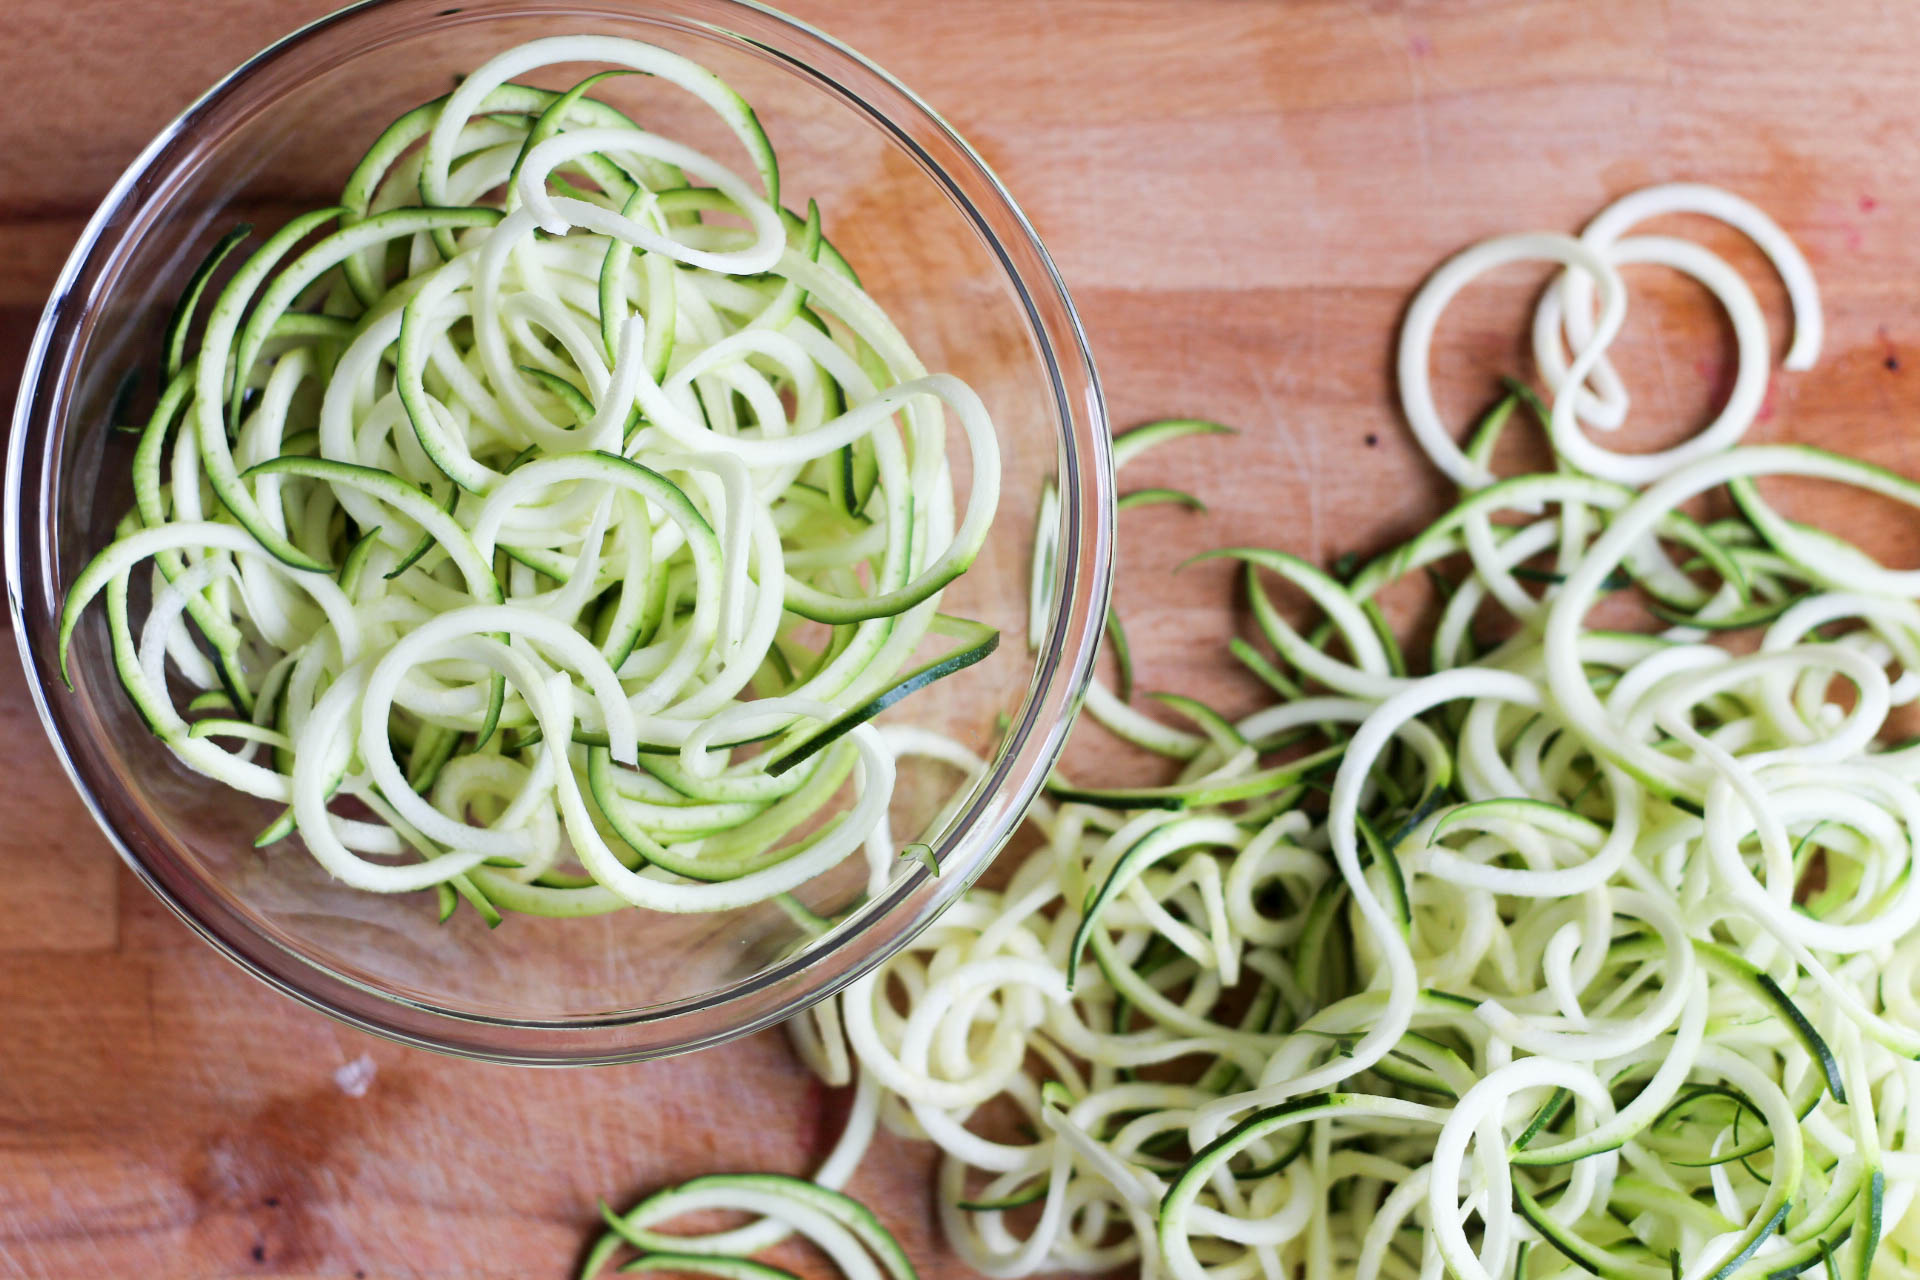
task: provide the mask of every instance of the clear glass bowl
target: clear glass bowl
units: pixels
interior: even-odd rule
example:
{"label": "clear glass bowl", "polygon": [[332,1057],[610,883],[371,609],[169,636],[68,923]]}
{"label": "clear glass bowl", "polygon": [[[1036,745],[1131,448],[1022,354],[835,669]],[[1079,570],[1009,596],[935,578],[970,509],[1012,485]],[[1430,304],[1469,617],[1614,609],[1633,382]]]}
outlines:
{"label": "clear glass bowl", "polygon": [[[1086,341],[1060,279],[1025,218],[977,155],[908,90],[858,55],[790,18],[739,0],[374,0],[318,22],[253,57],[160,134],[112,189],[67,262],[41,322],[24,371],[8,463],[7,571],[15,630],[45,726],[93,814],[129,864],[190,926],[260,979],[328,1014],[398,1041],[463,1055],[530,1065],[631,1061],[701,1047],[764,1027],[837,990],[911,938],[988,865],[1053,765],[1089,673],[1109,593],[1113,515],[1108,429]],[[214,238],[241,219],[269,229],[297,210],[330,202],[357,156],[400,111],[437,96],[493,53],[536,35],[587,31],[630,36],[682,51],[726,77],[755,107],[779,151],[788,206],[818,198],[828,230],[931,367],[955,372],[977,388],[997,420],[1006,482],[991,538],[972,570],[948,591],[944,609],[1002,626],[1004,643],[987,661],[900,704],[888,717],[950,733],[990,761],[947,820],[927,827],[955,798],[955,774],[903,765],[892,821],[898,839],[924,830],[943,874],[904,861],[891,885],[810,949],[778,908],[690,918],[633,912],[575,921],[514,917],[490,934],[469,910],[436,927],[429,894],[387,898],[337,886],[296,846],[254,851],[250,839],[271,816],[264,806],[189,774],[147,733],[115,679],[97,610],[76,639],[72,692],[59,681],[54,622],[65,589],[129,505],[129,436],[109,430],[130,371],[141,373],[132,409],[151,402],[159,333],[180,286]],[[707,119],[671,88],[625,76],[596,90],[660,131],[732,155]],[[1027,571],[1042,484],[1060,486],[1059,571],[1037,651],[1027,647]],[[816,885],[814,905],[827,911],[853,901],[858,885]],[[572,67],[535,80],[564,88]]]}

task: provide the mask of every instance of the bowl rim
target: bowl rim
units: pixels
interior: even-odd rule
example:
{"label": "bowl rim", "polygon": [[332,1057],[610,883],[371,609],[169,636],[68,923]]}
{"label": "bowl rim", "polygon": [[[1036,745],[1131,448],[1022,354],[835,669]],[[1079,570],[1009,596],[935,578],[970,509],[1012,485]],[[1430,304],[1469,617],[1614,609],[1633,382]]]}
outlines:
{"label": "bowl rim", "polygon": [[[837,55],[894,96],[959,159],[1006,227],[995,228],[950,171],[883,109],[784,47],[679,11],[672,0],[627,7],[621,17],[663,19],[741,44],[828,84],[915,160],[955,204],[994,256],[1023,311],[1053,395],[1064,522],[1054,607],[1024,703],[966,808],[950,823],[948,841],[966,852],[940,879],[917,864],[820,944],[711,991],[637,1009],[564,1020],[495,1016],[437,1005],[345,975],[250,924],[246,915],[226,909],[238,938],[205,919],[130,845],[71,752],[49,695],[51,684],[27,614],[29,593],[51,598],[53,547],[24,519],[29,454],[56,442],[67,427],[64,400],[76,367],[71,347],[50,364],[56,339],[72,333],[95,309],[82,281],[102,270],[101,242],[172,149],[191,140],[201,117],[275,63],[322,34],[377,11],[420,6],[431,0],[358,0],[278,38],[225,75],[158,131],[109,188],[67,257],[38,321],[21,374],[7,457],[4,559],[9,611],[25,678],[44,732],[94,821],[129,868],[192,930],[252,977],[324,1014],[388,1040],[455,1056],[522,1065],[595,1065],[642,1060],[711,1046],[763,1029],[830,997],[906,945],[984,870],[1018,827],[1057,759],[1091,675],[1112,586],[1115,509],[1108,417],[1087,336],[1063,279],[1023,210],[988,164],[935,109],[877,64],[810,24],[755,0],[696,0],[696,4],[771,24],[784,38]],[[544,0],[505,0],[485,17],[533,16]],[[51,507],[53,468],[37,468],[36,516]],[[36,542],[32,578],[25,572],[27,539]]]}

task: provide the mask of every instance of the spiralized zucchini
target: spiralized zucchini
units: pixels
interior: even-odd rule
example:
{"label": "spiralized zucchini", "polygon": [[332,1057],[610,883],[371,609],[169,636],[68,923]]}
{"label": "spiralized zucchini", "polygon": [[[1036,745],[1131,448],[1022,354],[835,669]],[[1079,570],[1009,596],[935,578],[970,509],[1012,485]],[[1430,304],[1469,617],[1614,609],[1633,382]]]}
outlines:
{"label": "spiralized zucchini", "polygon": [[[819,209],[783,210],[776,156],[748,104],[708,70],[662,49],[614,37],[560,35],[510,49],[387,129],[352,172],[337,204],[298,217],[245,253],[246,227],[221,240],[191,281],[165,337],[165,383],[133,458],[136,509],[71,587],[61,621],[62,663],[86,606],[103,595],[117,675],[152,730],[187,768],[284,809],[259,842],[297,835],[332,877],[374,893],[438,889],[444,917],[463,896],[492,924],[503,909],[568,917],[636,907],[673,913],[733,909],[790,892],[866,847],[871,890],[894,868],[885,825],[894,760],[869,718],[911,691],[987,656],[997,633],[938,613],[941,593],[982,547],[998,499],[1000,454],[985,406],[962,380],[927,368],[823,233]],[[617,72],[642,72],[692,95],[746,148],[754,177],[639,125],[587,92]],[[539,67],[581,61],[615,66],[562,93],[515,83]],[[972,487],[958,505],[946,448],[949,416],[968,442]],[[144,620],[131,607],[136,580],[152,584]],[[946,651],[914,667],[923,642]]]}
{"label": "spiralized zucchini", "polygon": [[[1655,260],[1701,276],[1729,306],[1746,358],[1766,358],[1765,325],[1744,284],[1696,244],[1617,237],[1627,222],[1675,208],[1716,213],[1752,234],[1781,268],[1796,310],[1795,368],[1818,348],[1818,301],[1804,263],[1772,222],[1725,193],[1682,186],[1632,195],[1576,239],[1542,235],[1492,241],[1443,266],[1407,315],[1400,374],[1418,439],[1463,486],[1457,505],[1408,542],[1333,574],[1277,550],[1236,548],[1264,647],[1234,646],[1279,700],[1238,721],[1178,698],[1188,729],[1147,722],[1112,693],[1089,710],[1145,748],[1184,759],[1169,786],[1106,789],[1061,780],[1030,816],[1043,841],[997,889],[975,889],[902,952],[795,1029],[796,1043],[825,1080],[881,1087],[881,1122],[939,1146],[941,1222],[963,1260],[991,1277],[1122,1268],[1185,1280],[1616,1276],[1622,1280],[1750,1280],[1803,1273],[1890,1280],[1920,1272],[1920,874],[1920,747],[1890,741],[1892,717],[1920,694],[1920,572],[1885,568],[1839,537],[1776,512],[1760,490],[1769,477],[1815,477],[1920,508],[1920,483],[1806,446],[1733,447],[1759,401],[1742,392],[1701,438],[1660,455],[1606,454],[1571,441],[1625,420],[1624,388],[1602,356],[1626,302],[1617,263]],[[1544,296],[1536,335],[1576,352],[1540,360],[1553,408],[1516,389],[1459,445],[1427,414],[1426,351],[1438,306],[1481,265],[1543,255],[1569,267]],[[1389,587],[1429,579],[1435,623],[1426,653],[1405,650],[1378,607]],[[1559,470],[1497,479],[1488,468],[1500,435],[1530,421],[1556,446]],[[1272,594],[1278,578],[1309,598],[1316,622],[1296,627]],[[1737,515],[1705,522],[1687,515],[1706,493],[1730,494]],[[1614,629],[1637,603],[1640,629]]]}

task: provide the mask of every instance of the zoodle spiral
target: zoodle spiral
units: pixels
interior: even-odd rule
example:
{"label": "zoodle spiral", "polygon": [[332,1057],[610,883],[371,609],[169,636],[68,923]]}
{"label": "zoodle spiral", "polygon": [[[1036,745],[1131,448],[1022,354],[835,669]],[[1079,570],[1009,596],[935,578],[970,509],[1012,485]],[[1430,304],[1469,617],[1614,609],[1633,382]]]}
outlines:
{"label": "zoodle spiral", "polygon": [[[185,767],[284,808],[259,843],[294,835],[337,880],[375,893],[438,889],[446,915],[462,896],[484,915],[721,911],[783,895],[865,848],[872,888],[886,880],[893,755],[868,719],[902,696],[991,652],[996,632],[939,612],[941,592],[980,551],[998,500],[1000,455],[985,405],[958,377],[928,369],[823,232],[819,209],[784,210],[774,149],[749,106],[711,71],[667,50],[611,36],[553,36],[510,49],[389,126],[353,170],[336,204],[301,215],[256,244],[245,226],[221,240],[188,285],[164,340],[164,383],[132,461],[136,507],[70,589],[61,621],[62,663],[85,609],[103,595],[117,674],[148,724]],[[679,88],[717,115],[748,154],[751,178],[590,96],[610,76],[636,72]],[[515,79],[556,63],[613,65],[560,93]],[[958,502],[946,443],[950,419],[966,439],[972,487]],[[145,618],[134,623],[135,581],[151,584]]]}
{"label": "zoodle spiral", "polygon": [[[1835,534],[1783,515],[1761,490],[1777,478],[1810,478],[1920,508],[1920,484],[1860,461],[1796,444],[1739,445],[1757,415],[1770,358],[1764,316],[1740,276],[1696,242],[1623,233],[1645,216],[1681,212],[1718,216],[1754,238],[1781,271],[1794,309],[1790,367],[1810,365],[1820,346],[1819,300],[1805,263],[1777,225],[1729,193],[1682,184],[1635,192],[1580,234],[1499,237],[1439,268],[1410,306],[1400,339],[1400,392],[1418,441],[1461,488],[1454,506],[1405,543],[1328,571],[1277,549],[1235,547],[1260,644],[1237,639],[1232,651],[1273,693],[1271,705],[1234,720],[1185,697],[1160,697],[1187,725],[1154,720],[1110,689],[1088,698],[1088,713],[1141,747],[1181,762],[1171,785],[1112,789],[1059,778],[1032,817],[1041,842],[997,888],[975,890],[897,956],[794,1029],[801,1055],[829,1082],[858,1081],[849,1132],[821,1174],[840,1186],[877,1122],[938,1145],[940,1221],[965,1263],[991,1277],[1120,1269],[1176,1280],[1554,1280],[1759,1280],[1800,1274],[1902,1280],[1920,1270],[1920,748],[1899,735],[1920,690],[1920,571],[1887,569]],[[1627,420],[1626,386],[1604,356],[1625,312],[1627,263],[1661,263],[1698,277],[1728,309],[1740,357],[1728,402],[1699,435],[1659,454],[1610,450],[1591,439]],[[1525,256],[1566,266],[1541,297],[1532,335],[1546,402],[1517,382],[1460,444],[1440,421],[1428,381],[1431,333],[1448,299],[1481,271]],[[1547,438],[1556,469],[1501,477],[1492,468],[1500,439],[1524,428]],[[1387,623],[1382,601],[1423,591],[1431,607],[1417,652]],[[1116,443],[1121,454],[1203,428],[1159,424]],[[1310,625],[1281,607],[1276,581],[1309,601]],[[964,771],[980,762],[912,735]],[[672,1248],[705,1252],[712,1237],[672,1236]]]}

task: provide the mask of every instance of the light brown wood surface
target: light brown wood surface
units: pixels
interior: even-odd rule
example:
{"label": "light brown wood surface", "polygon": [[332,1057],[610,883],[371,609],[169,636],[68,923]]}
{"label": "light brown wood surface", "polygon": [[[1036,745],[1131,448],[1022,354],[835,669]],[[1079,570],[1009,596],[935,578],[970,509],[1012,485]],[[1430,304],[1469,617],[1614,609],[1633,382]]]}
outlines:
{"label": "light brown wood surface", "polygon": [[[1753,196],[1801,241],[1826,290],[1830,339],[1816,371],[1777,378],[1761,435],[1821,441],[1920,474],[1920,233],[1920,28],[1907,5],[1885,2],[1260,3],[1255,0],[794,0],[794,8],[910,82],[984,152],[1031,214],[1082,307],[1116,422],[1187,413],[1236,423],[1245,435],[1173,447],[1143,470],[1209,498],[1210,517],[1159,509],[1125,517],[1120,597],[1148,687],[1203,689],[1244,706],[1256,695],[1226,672],[1219,645],[1234,624],[1230,576],[1214,565],[1169,578],[1183,556],[1210,545],[1255,540],[1326,558],[1411,530],[1446,494],[1403,438],[1388,379],[1393,328],[1411,288],[1442,255],[1503,229],[1573,229],[1610,197],[1656,179],[1706,179]],[[121,868],[70,792],[42,736],[8,645],[0,673],[0,1276],[566,1276],[594,1225],[594,1200],[721,1168],[803,1171],[832,1138],[838,1101],[807,1079],[776,1034],[689,1058],[624,1069],[535,1073],[433,1058],[345,1030],[255,984],[195,939]],[[43,296],[86,213],[150,134],[208,82],[330,0],[8,0],[0,77],[0,387],[10,392]],[[1675,436],[1709,407],[1729,357],[1719,324],[1691,289],[1642,271],[1622,356],[1650,437]],[[1443,408],[1460,415],[1485,402],[1497,373],[1526,371],[1518,335],[1535,275],[1516,270],[1469,297],[1444,331]],[[924,1150],[885,1138],[856,1180],[932,1278],[965,1274],[935,1238]],[[1784,343],[1781,291],[1747,246],[1709,227],[1706,238],[1746,268]],[[1871,530],[1888,556],[1916,563],[1914,524],[1881,516]],[[339,1083],[350,1063],[373,1073],[359,1097]]]}

